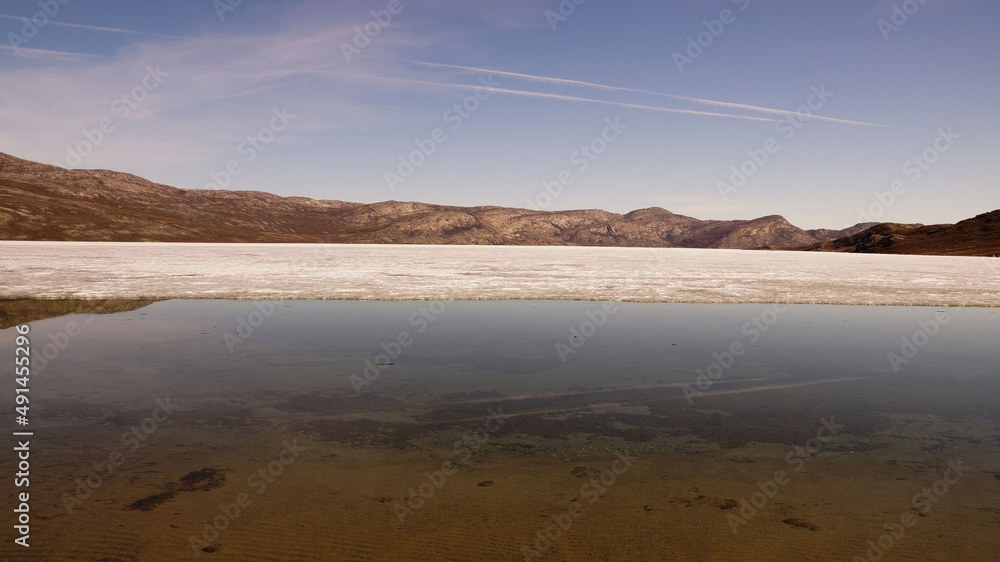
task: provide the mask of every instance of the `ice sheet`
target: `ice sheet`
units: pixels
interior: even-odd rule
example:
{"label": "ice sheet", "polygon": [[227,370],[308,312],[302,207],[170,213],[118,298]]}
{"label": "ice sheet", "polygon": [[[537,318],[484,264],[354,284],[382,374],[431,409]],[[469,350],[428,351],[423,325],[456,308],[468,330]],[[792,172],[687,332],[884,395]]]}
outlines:
{"label": "ice sheet", "polygon": [[0,297],[65,298],[141,298],[458,300],[556,299],[712,303],[749,303],[766,302],[869,305],[1000,306],[1000,258],[991,258],[683,249],[564,247],[378,245],[23,242],[0,242]]}

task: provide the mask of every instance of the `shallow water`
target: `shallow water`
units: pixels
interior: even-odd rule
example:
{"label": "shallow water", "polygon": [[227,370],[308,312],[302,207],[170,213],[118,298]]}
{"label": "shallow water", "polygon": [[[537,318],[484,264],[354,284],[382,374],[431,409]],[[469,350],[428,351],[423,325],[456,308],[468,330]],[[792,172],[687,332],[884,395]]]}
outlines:
{"label": "shallow water", "polygon": [[[76,314],[32,321],[32,549],[3,549],[18,559],[425,559],[429,560],[606,559],[704,560],[869,559],[880,553],[899,560],[987,560],[999,549],[1000,497],[1000,316],[995,309],[959,308],[604,303],[561,301],[421,302],[176,300],[103,306],[113,314]],[[0,330],[4,368],[13,369],[14,329]],[[902,518],[915,524],[882,538]],[[13,381],[3,401],[13,409]]]}

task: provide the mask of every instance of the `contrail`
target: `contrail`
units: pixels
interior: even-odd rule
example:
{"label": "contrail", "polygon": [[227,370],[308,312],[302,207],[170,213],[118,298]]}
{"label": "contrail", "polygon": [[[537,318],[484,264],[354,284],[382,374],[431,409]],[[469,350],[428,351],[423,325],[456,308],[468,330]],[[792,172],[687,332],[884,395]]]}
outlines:
{"label": "contrail", "polygon": [[874,375],[872,376],[863,376],[833,379],[828,379],[813,381],[761,386],[746,388],[728,390],[706,391],[698,396],[714,396],[738,394],[768,390],[777,390],[839,382],[845,382],[861,380],[867,380],[886,376],[884,375]]}
{"label": "contrail", "polygon": [[[559,85],[577,86],[611,91],[639,93],[659,96],[701,104],[786,116],[797,115],[796,111],[783,110],[745,104],[720,101],[663,93],[648,90],[620,87],[580,81],[480,68],[402,59],[406,62],[419,65],[443,68],[450,68],[474,72],[489,73],[527,80]],[[814,114],[809,118],[823,121],[872,127],[901,129],[901,127],[821,116]]]}
{"label": "contrail", "polygon": [[98,55],[49,50],[23,47],[18,48],[8,45],[0,44],[0,54],[5,54],[9,53],[11,57],[18,55],[32,57],[45,57],[55,59],[94,58],[102,58]]}
{"label": "contrail", "polygon": [[[109,32],[142,35],[148,35],[173,38],[178,38],[180,37],[150,32],[138,31],[115,28],[68,23],[61,22],[50,19],[45,25],[59,26]],[[0,18],[20,21],[28,18],[23,18],[4,14],[0,14]]]}
{"label": "contrail", "polygon": [[475,84],[461,84],[442,82],[436,82],[413,79],[396,78],[362,74],[344,73],[336,72],[337,75],[405,83],[470,90],[485,89],[493,93],[569,101],[611,105],[619,107],[661,112],[707,116],[779,123],[777,119],[713,112],[680,109],[612,101],[557,94],[500,88]]}
{"label": "contrail", "polygon": [[[888,375],[877,375],[873,376],[863,376],[771,385],[766,385],[726,390],[720,390],[703,392],[699,397],[706,397],[738,394],[771,390],[779,390],[831,383],[864,380],[883,377]],[[513,413],[505,413],[503,417],[515,417],[566,413],[589,410],[596,406],[605,404],[589,404],[585,406],[525,411]],[[636,405],[673,400],[684,399],[686,396],[673,396],[664,398],[633,400],[614,403],[618,405]],[[482,418],[469,418],[460,420],[444,420],[426,421],[421,423],[430,425],[474,422]],[[494,403],[501,403],[505,401],[537,397],[535,395],[509,398],[500,397],[484,400]],[[546,395],[542,396],[557,396],[581,394],[588,394],[588,392],[580,393],[565,393]],[[762,379],[737,379],[724,382],[745,382],[749,380],[757,381]],[[682,384],[669,384],[662,387],[684,386]],[[611,389],[608,391],[621,390],[628,390],[628,388]],[[714,384],[719,384],[724,381],[719,381]],[[443,404],[447,406],[453,404]]]}
{"label": "contrail", "polygon": [[[428,406],[438,408],[484,403],[494,403],[498,401],[513,401],[546,398],[558,398],[574,396],[579,396],[639,390],[651,390],[683,387],[692,384],[688,382],[678,382],[653,385],[644,385],[603,389],[522,395],[487,398],[455,402],[433,403]],[[713,384],[718,385],[754,382],[773,380],[772,378],[758,377],[715,381]]]}
{"label": "contrail", "polygon": [[774,119],[736,115],[732,114],[679,109],[611,101],[556,94],[499,88],[490,88],[491,92],[501,93],[531,97],[537,97],[570,101],[595,103],[613,105],[621,107],[664,112],[729,118],[771,122],[781,122]]}

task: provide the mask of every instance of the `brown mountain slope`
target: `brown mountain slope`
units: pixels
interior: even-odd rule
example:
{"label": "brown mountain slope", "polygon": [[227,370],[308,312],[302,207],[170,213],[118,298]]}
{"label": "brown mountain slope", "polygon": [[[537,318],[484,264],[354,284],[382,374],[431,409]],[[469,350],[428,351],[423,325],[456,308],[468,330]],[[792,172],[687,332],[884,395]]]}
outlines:
{"label": "brown mountain slope", "polygon": [[854,235],[806,247],[806,251],[830,251],[868,253],[986,256],[1000,255],[1000,209],[953,224],[920,226],[889,223],[880,224]]}
{"label": "brown mountain slope", "polygon": [[843,231],[803,231],[779,216],[733,221],[703,221],[657,208],[641,209],[623,215],[600,210],[584,210],[547,212],[497,207],[454,207],[421,203],[392,201],[370,204],[280,196],[262,192],[180,189],[151,182],[133,175],[103,170],[69,170],[24,160],[0,153],[0,240],[272,242],[570,245],[725,248],[800,247],[832,239]]}
{"label": "brown mountain slope", "polygon": [[[815,229],[807,230],[807,232],[819,238],[833,240],[853,235],[868,229],[881,223],[876,222],[868,222],[864,223],[859,223],[853,226],[838,231],[829,229]],[[919,227],[924,225],[915,225]]]}

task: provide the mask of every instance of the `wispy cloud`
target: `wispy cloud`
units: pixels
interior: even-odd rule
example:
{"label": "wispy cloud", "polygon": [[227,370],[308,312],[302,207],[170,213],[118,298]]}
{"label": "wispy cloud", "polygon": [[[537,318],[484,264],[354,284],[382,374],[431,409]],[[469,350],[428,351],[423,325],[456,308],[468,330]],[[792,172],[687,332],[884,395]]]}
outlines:
{"label": "wispy cloud", "polygon": [[[58,160],[67,152],[65,147],[81,141],[81,131],[94,129],[103,119],[116,119],[110,107],[136,87],[150,65],[168,75],[162,86],[131,110],[126,122],[118,123],[114,134],[87,164],[114,167],[115,162],[102,160],[102,155],[116,154],[133,162],[216,161],[251,133],[275,106],[289,106],[306,116],[296,121],[296,133],[386,128],[403,120],[410,103],[385,103],[386,96],[411,96],[422,89],[431,97],[478,87],[447,80],[449,69],[400,64],[401,53],[419,53],[444,40],[403,26],[389,28],[349,65],[341,54],[341,43],[354,40],[356,18],[338,18],[330,25],[331,17],[311,18],[304,12],[289,12],[287,25],[277,24],[269,32],[217,32],[195,37],[147,38],[134,33],[137,39],[111,56],[101,57],[38,49],[20,49],[27,55],[50,59],[45,65],[11,66],[0,72],[5,82],[21,84],[0,100],[0,127],[17,132],[18,145],[33,154],[44,150],[46,161]],[[541,91],[525,88],[496,88],[495,94],[564,103],[605,105],[652,112],[753,121],[773,120],[756,116],[742,115]],[[295,142],[296,134],[287,133],[280,142]],[[17,151],[15,147],[3,146],[0,150]],[[195,138],[200,148],[191,148]]]}
{"label": "wispy cloud", "polygon": [[[178,36],[150,32],[98,26],[62,22],[50,19],[45,26],[52,26],[72,28],[114,33],[137,35],[144,35],[162,37],[177,38]],[[4,14],[0,14],[0,19],[6,19],[10,20],[21,21],[23,18]]]}
{"label": "wispy cloud", "polygon": [[457,15],[463,20],[478,22],[478,28],[482,30],[482,23],[492,28],[507,29],[524,29],[548,27],[548,23],[543,12],[550,8],[537,0],[505,0],[501,2],[477,2],[446,0],[425,0],[421,3],[427,7],[427,13],[436,15],[442,13],[448,13],[453,17]]}
{"label": "wispy cloud", "polygon": [[[508,79],[492,93],[519,99],[528,113],[545,104],[570,104],[595,114],[612,107],[658,114],[686,115],[694,119],[719,119],[734,123],[773,122],[793,112],[745,104],[689,97],[634,88],[469,66],[432,63],[421,60],[444,60],[456,50],[452,29],[471,30],[470,21],[499,20],[492,29],[535,25],[538,7],[529,0],[518,0],[516,7],[465,7],[461,21],[428,22],[434,14],[411,3],[349,64],[343,55],[342,43],[352,43],[372,9],[362,2],[309,3],[254,13],[273,16],[263,25],[208,27],[198,36],[169,36],[116,28],[54,22],[49,24],[121,35],[127,42],[110,56],[75,54],[72,43],[59,43],[59,50],[21,48],[21,57],[0,56],[0,80],[11,85],[0,99],[0,151],[54,163],[104,120],[111,119],[116,129],[83,165],[142,171],[139,167],[171,165],[178,169],[215,167],[233,157],[238,145],[265,125],[274,107],[285,107],[300,116],[276,143],[310,147],[318,143],[338,144],[357,132],[381,135],[380,140],[411,136],[414,123],[433,119],[467,93],[481,87],[475,82],[462,83],[469,73],[491,74]],[[161,86],[131,107],[126,120],[119,120],[112,108],[140,85],[148,67],[159,68],[166,76]],[[818,121],[877,127],[888,126],[814,115]],[[15,55],[13,48],[0,44],[0,55]],[[440,0],[431,3],[444,10],[449,2]]]}
{"label": "wispy cloud", "polygon": [[[41,49],[0,47],[0,65],[0,82],[19,85],[5,90],[0,100],[0,126],[8,135],[0,139],[0,150],[48,162],[62,161],[67,149],[83,140],[82,130],[95,130],[102,120],[111,119],[116,129],[83,165],[134,169],[143,163],[185,165],[218,161],[268,121],[272,108],[287,106],[303,116],[279,142],[295,142],[296,134],[370,128],[398,119],[401,109],[368,99],[373,90],[346,76],[338,78],[316,69],[340,66],[380,73],[378,56],[415,50],[429,41],[401,26],[386,32],[365,51],[376,56],[364,57],[347,66],[339,45],[353,39],[357,19],[342,17],[311,18],[299,11],[289,10],[266,31],[210,30],[199,36],[162,38],[129,33],[136,38],[109,57]],[[129,109],[128,118],[120,120],[112,107],[122,108],[121,100],[140,86],[149,66],[167,75],[162,84]]]}

